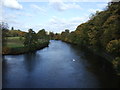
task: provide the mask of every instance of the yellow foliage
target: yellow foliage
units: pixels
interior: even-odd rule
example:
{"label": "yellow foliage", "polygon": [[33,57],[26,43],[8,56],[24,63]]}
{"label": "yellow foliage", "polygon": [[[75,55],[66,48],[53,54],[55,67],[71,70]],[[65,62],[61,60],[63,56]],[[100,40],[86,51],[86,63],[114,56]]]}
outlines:
{"label": "yellow foliage", "polygon": [[104,24],[103,27],[107,26],[112,23],[119,19],[120,17],[120,15],[113,15],[111,16],[110,16]]}
{"label": "yellow foliage", "polygon": [[120,39],[118,40],[113,40],[108,43],[106,49],[107,51],[112,53],[113,52],[120,53]]}
{"label": "yellow foliage", "polygon": [[6,47],[3,47],[2,50],[2,54],[8,54],[10,52],[10,48]]}

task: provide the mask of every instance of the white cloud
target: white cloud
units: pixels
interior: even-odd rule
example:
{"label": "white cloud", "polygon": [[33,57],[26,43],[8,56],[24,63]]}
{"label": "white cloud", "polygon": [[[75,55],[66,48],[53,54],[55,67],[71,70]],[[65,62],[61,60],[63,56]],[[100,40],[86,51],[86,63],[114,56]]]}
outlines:
{"label": "white cloud", "polygon": [[25,27],[27,26],[25,25],[26,23],[25,24],[23,19],[23,21],[19,21],[19,17],[22,16],[26,17],[24,16],[29,17],[33,16],[29,13],[25,12],[17,12],[19,11],[15,12],[13,15],[13,13],[9,13],[5,12],[2,14],[4,15],[2,19],[2,21],[8,23],[8,24],[10,28],[9,29],[12,27],[14,27],[16,29],[21,29],[22,31],[22,29],[26,31],[27,30],[29,29]]}
{"label": "white cloud", "polygon": [[31,28],[35,31],[37,32],[42,29],[43,29],[43,28],[49,32],[50,31],[52,31],[56,33],[56,32],[59,33],[65,30],[65,29],[69,29],[70,31],[74,31],[77,27],[79,25],[82,23],[83,23],[89,19],[89,18],[85,16],[83,17],[76,17],[68,19],[64,18],[61,18],[54,16],[52,18],[51,16],[51,20],[50,18],[46,23],[39,24],[37,25],[33,24],[35,25],[28,23],[18,22],[17,19],[8,19],[7,22],[10,23],[10,27],[12,27],[12,26],[16,28],[16,29],[20,29],[26,31],[30,28]]}
{"label": "white cloud", "polygon": [[100,9],[89,9],[88,12],[92,13],[96,13],[96,11],[103,11]]}
{"label": "white cloud", "polygon": [[87,15],[86,17],[75,17],[70,20],[70,22],[77,23],[83,22],[87,20],[88,19]]}
{"label": "white cloud", "polygon": [[3,14],[4,10],[2,8],[2,2],[0,2],[0,22],[1,22],[3,18]]}
{"label": "white cloud", "polygon": [[34,4],[31,4],[30,6],[35,9],[36,9],[40,12],[41,12],[46,15],[46,10],[44,8]]}
{"label": "white cloud", "polygon": [[[50,1],[53,2],[57,1],[60,2],[58,1],[69,2],[110,2],[112,0],[19,0],[17,1],[24,2],[46,2]],[[120,1],[120,0],[114,0],[114,2],[116,2]]]}
{"label": "white cloud", "polygon": [[82,9],[79,5],[74,2],[72,3],[66,3],[60,0],[56,1],[50,1],[49,3],[53,8],[59,10],[57,11],[62,11],[70,9]]}
{"label": "white cloud", "polygon": [[75,17],[70,19],[60,18],[54,17],[49,21],[49,25],[52,25],[53,27],[52,29],[53,31],[55,27],[55,32],[60,32],[66,30],[64,29],[69,29],[71,31],[75,30],[77,26],[81,24],[82,23],[83,23],[89,19],[90,18],[85,16],[83,17]]}
{"label": "white cloud", "polygon": [[10,19],[8,20],[4,19],[4,22],[14,24],[18,24],[19,22],[18,21],[14,19]]}
{"label": "white cloud", "polygon": [[10,8],[17,9],[22,9],[24,7],[20,4],[19,4],[17,0],[3,0],[3,6]]}
{"label": "white cloud", "polygon": [[[3,18],[2,21],[8,23],[9,28],[13,27],[18,28],[20,29],[21,27],[22,25],[23,27],[23,23],[22,23],[16,19],[16,16],[7,15],[9,16]],[[9,17],[11,16],[11,18]]]}
{"label": "white cloud", "polygon": [[38,25],[32,27],[36,32],[41,29],[43,28],[48,31],[52,31],[56,33],[56,32],[59,33],[65,30],[65,29],[69,29],[70,31],[74,31],[77,27],[79,25],[84,22],[88,20],[89,18],[85,16],[86,17],[75,17],[70,19],[60,18],[59,18],[55,16],[54,16],[50,19],[49,20],[49,21],[45,23]]}
{"label": "white cloud", "polygon": [[23,16],[32,17],[33,15],[33,14],[26,12],[17,12],[13,15],[18,16]]}
{"label": "white cloud", "polygon": [[104,8],[109,4],[105,3],[103,4],[97,4],[97,7],[100,8]]}
{"label": "white cloud", "polygon": [[[16,20],[17,23],[18,18],[21,16],[32,17],[32,14],[25,12],[16,12],[13,14],[14,13],[10,13],[4,12],[3,15],[5,16],[2,17],[4,21],[10,23],[15,23]],[[10,22],[10,21],[11,21],[12,22]],[[14,21],[14,22],[13,22],[13,21]]]}

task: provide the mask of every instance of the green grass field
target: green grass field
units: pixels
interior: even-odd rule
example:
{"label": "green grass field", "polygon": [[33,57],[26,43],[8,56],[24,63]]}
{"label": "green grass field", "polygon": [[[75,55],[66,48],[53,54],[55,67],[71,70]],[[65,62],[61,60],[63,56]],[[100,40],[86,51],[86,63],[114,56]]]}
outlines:
{"label": "green grass field", "polygon": [[21,37],[9,37],[6,39],[11,40],[17,40]]}
{"label": "green grass field", "polygon": [[13,48],[24,47],[23,43],[23,39],[24,39],[23,37],[21,41],[20,38],[21,37],[8,37],[7,40],[7,47]]}
{"label": "green grass field", "polygon": [[[24,37],[20,38],[21,37],[7,37],[7,47],[12,48],[19,48],[24,47],[23,43],[24,41]],[[39,43],[41,43],[41,44],[49,41],[43,39],[39,39]]]}

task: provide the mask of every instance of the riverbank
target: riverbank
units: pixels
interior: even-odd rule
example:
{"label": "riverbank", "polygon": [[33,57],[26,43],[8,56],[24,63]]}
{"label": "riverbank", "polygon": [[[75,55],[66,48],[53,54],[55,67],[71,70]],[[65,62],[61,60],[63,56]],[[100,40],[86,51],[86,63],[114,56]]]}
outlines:
{"label": "riverbank", "polygon": [[116,66],[114,65],[113,61],[114,61],[116,57],[113,56],[106,52],[102,50],[95,50],[89,47],[85,46],[81,46],[75,43],[70,43],[72,42],[61,40],[64,42],[68,43],[72,45],[77,45],[75,46],[81,47],[79,48],[83,50],[84,48],[84,50],[89,52],[93,54],[101,57],[105,59],[107,61],[102,61],[100,62],[106,63],[110,63],[110,64],[114,70],[116,75],[119,77],[120,77],[120,73],[118,69],[114,67]]}
{"label": "riverbank", "polygon": [[[84,51],[79,50],[79,48],[74,45],[70,45],[64,42],[51,40],[48,48],[46,48],[43,50],[38,50],[38,51],[34,53],[30,53],[19,55],[5,55],[3,58],[3,71],[2,75],[4,76],[3,81],[3,88],[118,88],[119,86],[118,80],[120,80],[115,76],[113,74],[111,68],[108,67],[109,70],[105,70],[105,69],[101,67],[101,63],[98,61],[105,60],[86,52],[84,55]],[[75,61],[72,60],[75,59]],[[56,82],[57,80],[57,84]]]}
{"label": "riverbank", "polygon": [[49,43],[49,41],[47,42],[45,42],[37,44],[35,47],[24,47],[26,46],[20,47],[10,47],[12,48],[8,47],[3,47],[2,50],[2,55],[15,55],[22,54],[26,53],[31,52],[42,49],[46,47],[48,47]]}

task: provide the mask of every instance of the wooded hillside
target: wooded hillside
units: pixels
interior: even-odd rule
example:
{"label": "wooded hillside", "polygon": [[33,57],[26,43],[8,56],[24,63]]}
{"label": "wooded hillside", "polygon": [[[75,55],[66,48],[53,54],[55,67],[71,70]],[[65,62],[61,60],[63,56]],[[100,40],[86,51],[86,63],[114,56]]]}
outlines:
{"label": "wooded hillside", "polygon": [[72,43],[73,44],[77,44],[77,45],[86,47],[91,49],[96,52],[103,51],[109,54],[115,58],[110,62],[112,62],[114,67],[116,70],[116,71],[120,73],[120,2],[110,2],[104,11],[98,12],[98,11],[94,14],[91,17],[87,22],[82,24],[77,27],[75,31],[71,32],[68,31],[70,30],[66,30],[60,34],[56,34],[55,37],[55,39],[60,39],[66,42]]}

